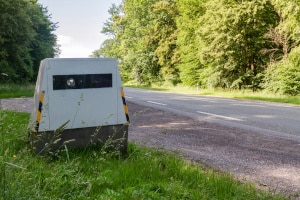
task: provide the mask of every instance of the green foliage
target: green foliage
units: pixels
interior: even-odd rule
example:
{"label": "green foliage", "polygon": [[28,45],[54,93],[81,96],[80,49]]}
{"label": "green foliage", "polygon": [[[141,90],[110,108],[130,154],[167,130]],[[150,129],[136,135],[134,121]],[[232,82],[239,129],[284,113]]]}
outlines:
{"label": "green foliage", "polygon": [[177,59],[175,51],[176,44],[176,28],[175,17],[177,16],[175,2],[173,1],[160,1],[156,0],[148,1],[142,1],[126,0],[123,5],[122,10],[118,7],[113,5],[109,12],[111,14],[111,18],[106,22],[103,32],[113,37],[105,41],[102,47],[94,53],[93,57],[102,56],[116,56],[121,59],[120,65],[120,69],[123,79],[128,80],[133,80],[137,83],[146,84],[150,84],[154,82],[159,82],[166,80],[175,84],[179,81],[178,76],[178,71],[175,66]]}
{"label": "green foliage", "polygon": [[266,71],[265,80],[264,78],[263,86],[269,91],[280,94],[292,95],[294,96],[300,94],[300,79],[299,56],[300,52],[299,48],[300,40],[300,30],[299,19],[300,13],[299,6],[299,2],[289,1],[271,0],[280,18],[280,22],[278,26],[270,30],[266,37],[270,38],[274,45],[274,48],[266,52],[270,53],[271,62]]}
{"label": "green foliage", "polygon": [[36,34],[32,28],[33,24],[28,13],[27,9],[28,3],[23,0],[10,1],[2,0],[0,2],[0,57],[0,72],[9,75],[7,76],[0,76],[0,81],[3,82],[6,80],[23,80],[27,81],[30,80],[33,74],[32,65],[32,61],[30,55],[30,45]]}
{"label": "green foliage", "polygon": [[[102,47],[96,52],[95,56],[116,56],[120,61],[121,74],[124,80],[149,85],[159,83],[163,86],[162,82],[176,84],[181,82],[188,86],[199,86],[203,88],[214,88],[218,87],[240,89],[250,88],[254,91],[260,89],[268,84],[261,84],[270,78],[263,78],[267,74],[267,69],[277,65],[285,65],[282,60],[287,58],[291,51],[300,45],[300,14],[299,1],[271,0],[176,0],[168,0],[164,1],[158,0],[145,1],[125,0],[119,7],[113,6],[110,11],[111,17],[105,24],[103,31],[110,34],[111,38],[103,43]],[[297,76],[295,70],[290,70],[290,76]],[[295,81],[293,87],[298,87],[299,82]]]}
{"label": "green foliage", "polygon": [[289,52],[294,48],[298,46],[300,41],[300,31],[299,20],[300,12],[298,3],[292,1],[272,0],[272,4],[273,4],[277,14],[280,19],[280,23],[275,27],[270,28],[266,36],[273,44],[271,49],[264,49],[263,52],[269,55],[271,62],[278,61],[288,56]]}
{"label": "green foliage", "polygon": [[268,90],[276,93],[288,95],[292,95],[294,96],[300,94],[300,47],[293,49],[291,53],[289,54],[287,58],[285,58],[279,62],[278,62],[271,64],[266,72],[264,87]]}
{"label": "green foliage", "polygon": [[44,58],[44,56],[53,56],[56,51],[54,48],[56,44],[56,38],[51,31],[55,31],[55,26],[50,22],[45,10],[44,10],[34,1],[20,0],[12,1],[0,0],[0,83],[9,82],[22,83],[35,80],[40,60]]}
{"label": "green foliage", "polygon": [[122,18],[123,21],[122,26],[123,24],[122,35],[120,36],[121,42],[121,47],[122,61],[121,65],[125,70],[130,71],[130,78],[136,81],[137,83],[150,84],[153,82],[161,80],[159,73],[161,66],[159,66],[157,58],[155,54],[155,50],[157,46],[157,41],[153,37],[153,28],[155,24],[153,20],[153,5],[159,0],[143,1],[128,0],[124,2],[123,10],[124,14]]}
{"label": "green foliage", "polygon": [[243,184],[234,180],[229,176],[220,172],[215,172],[211,170],[206,171],[186,161],[181,160],[177,157],[171,154],[159,150],[142,148],[133,144],[129,144],[128,154],[121,157],[112,156],[107,152],[104,156],[103,152],[96,148],[91,148],[84,151],[76,150],[67,150],[59,152],[59,156],[55,159],[45,156],[36,156],[28,148],[26,129],[26,124],[28,121],[29,115],[25,113],[5,112],[0,110],[0,135],[1,139],[0,160],[0,196],[4,199],[248,199],[284,199],[278,196],[273,196],[265,192],[259,191],[249,184]]}
{"label": "green foliage", "polygon": [[176,51],[177,29],[176,22],[176,18],[178,15],[178,10],[176,4],[174,0],[167,1],[159,1],[153,5],[154,10],[152,11],[155,16],[154,20],[154,25],[151,38],[152,41],[157,41],[155,53],[158,59],[158,64],[161,66],[160,73],[164,81],[169,82],[175,85],[180,82],[179,77],[178,70],[176,66],[179,60],[179,56]]}
{"label": "green foliage", "polygon": [[180,59],[178,66],[180,70],[180,79],[185,85],[192,86],[199,84],[203,86],[205,85],[204,80],[204,74],[202,71],[203,66],[200,61],[199,56],[199,51],[200,47],[196,41],[196,30],[198,26],[199,17],[201,17],[205,12],[204,8],[204,4],[206,0],[198,1],[200,0],[177,0],[177,6],[180,13],[176,19],[177,21],[178,32],[177,49]]}
{"label": "green foliage", "polygon": [[94,50],[92,57],[111,57],[120,58],[120,41],[118,37],[119,33],[119,30],[120,32],[122,28],[121,21],[121,13],[122,11],[121,6],[116,6],[114,3],[111,8],[110,8],[108,12],[111,16],[106,22],[101,32],[109,37],[109,39],[105,40],[101,46],[102,47],[98,50]]}
{"label": "green foliage", "polygon": [[44,8],[37,4],[30,4],[29,9],[30,16],[33,23],[33,27],[36,34],[30,45],[31,51],[30,51],[32,62],[33,62],[32,66],[33,70],[33,76],[31,80],[33,82],[35,82],[37,77],[40,64],[40,61],[46,58],[50,58],[54,57],[59,54],[59,50],[58,46],[56,42],[57,38],[54,32],[58,26],[50,21],[50,17],[46,8]]}
{"label": "green foliage", "polygon": [[[217,1],[211,0],[206,5],[206,13],[200,19],[200,23],[201,25],[198,30],[199,36],[199,44],[202,48],[200,50],[200,58],[203,64],[206,65],[213,66],[215,74],[220,77],[219,82],[214,86],[219,86],[233,88],[241,88],[244,86],[251,85],[255,76],[261,72],[267,60],[265,56],[260,53],[261,50],[268,45],[264,37],[269,28],[277,24],[278,19],[276,13],[274,13],[273,8],[269,1],[260,1],[262,0],[235,2],[237,1]],[[210,82],[215,80],[209,80]]]}

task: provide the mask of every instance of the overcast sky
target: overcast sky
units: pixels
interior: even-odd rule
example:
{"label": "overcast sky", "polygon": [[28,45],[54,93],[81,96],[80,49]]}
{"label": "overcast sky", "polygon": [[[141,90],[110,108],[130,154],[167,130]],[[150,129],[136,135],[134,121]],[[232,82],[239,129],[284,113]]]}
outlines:
{"label": "overcast sky", "polygon": [[121,4],[121,0],[38,0],[38,2],[48,9],[48,14],[51,14],[51,22],[58,22],[58,27],[55,33],[58,37],[58,42],[61,46],[61,53],[59,57],[63,58],[86,57],[92,54],[93,51],[99,48],[102,42],[106,39],[105,35],[100,33],[102,29],[104,22],[111,16],[107,13],[109,9],[113,3],[117,5]]}

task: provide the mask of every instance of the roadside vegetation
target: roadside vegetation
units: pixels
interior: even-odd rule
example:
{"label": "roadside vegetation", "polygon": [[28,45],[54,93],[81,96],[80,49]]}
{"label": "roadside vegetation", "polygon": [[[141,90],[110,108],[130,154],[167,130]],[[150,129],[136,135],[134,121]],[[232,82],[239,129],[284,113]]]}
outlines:
{"label": "roadside vegetation", "polygon": [[122,155],[102,148],[91,148],[79,150],[64,149],[46,156],[37,156],[31,150],[28,143],[26,130],[29,119],[29,113],[12,112],[0,110],[0,179],[0,199],[254,199],[276,199],[280,200],[285,198],[256,189],[252,184],[239,182],[233,179],[230,175],[210,169],[203,169],[192,163],[181,159],[173,154],[167,153],[162,150],[144,148],[131,143],[129,145],[127,153]]}
{"label": "roadside vegetation", "polygon": [[300,94],[300,8],[300,1],[274,0],[245,0],[241,1],[227,0],[170,0],[166,1],[156,0],[143,1],[127,0],[118,5],[113,5],[109,11],[111,16],[104,25],[102,33],[107,34],[109,37],[98,50],[94,51],[93,57],[114,57],[119,58],[121,74],[124,81],[132,81],[139,85],[170,84],[174,86],[181,84],[188,87],[199,87],[205,89],[223,88],[229,90],[243,90],[262,91],[280,95],[287,95],[296,96]]}
{"label": "roadside vegetation", "polygon": [[26,84],[31,82],[35,82],[37,76],[40,63],[41,60],[47,57],[53,57],[59,53],[59,46],[56,41],[57,37],[54,33],[58,24],[51,21],[51,17],[46,8],[42,7],[36,0],[13,0],[15,1],[0,0],[0,79],[0,83],[4,83],[13,84],[11,83]]}
{"label": "roadside vegetation", "polygon": [[[119,60],[119,67],[123,81],[141,85],[153,86],[159,84],[175,86],[180,85],[187,87],[198,87],[204,90],[214,90],[221,88],[226,91],[235,90],[259,92],[296,97],[300,95],[300,5],[299,1],[273,0],[246,0],[242,1],[224,0],[166,0],[152,0],[146,1],[126,0],[117,5],[112,5],[108,12],[110,16],[104,24],[102,30],[108,37],[99,48],[92,53],[91,57],[113,57]],[[51,17],[46,8],[37,1],[19,0],[12,1],[0,0],[0,29],[6,31],[0,31],[0,84],[10,84],[14,83],[23,84],[34,83],[37,77],[40,61],[45,58],[57,57],[60,52],[57,37],[54,33],[60,22],[52,22]]]}
{"label": "roadside vegetation", "polygon": [[139,85],[125,84],[125,86],[135,88],[160,91],[179,93],[185,94],[202,95],[219,97],[232,98],[248,100],[256,100],[270,102],[284,103],[296,105],[300,105],[300,97],[299,95],[295,96],[275,94],[270,92],[264,91],[253,91],[249,89],[238,90],[236,89],[228,89],[220,88],[210,89],[206,89],[194,87],[180,86],[181,85],[173,86],[167,86],[155,85],[151,86],[143,85]]}
{"label": "roadside vegetation", "polygon": [[[269,93],[279,95],[300,96],[300,2],[283,0],[245,0],[241,1],[227,0],[152,0],[146,1],[126,0],[117,5],[112,5],[108,12],[110,16],[104,24],[102,30],[108,37],[97,50],[92,53],[91,57],[113,57],[119,60],[119,67],[123,82],[131,82],[135,84],[151,86],[158,84],[181,85],[185,87],[198,87],[202,89],[213,89],[222,88],[226,90],[249,90]],[[0,66],[0,84],[8,84],[17,83],[21,84],[34,83],[37,77],[40,61],[45,58],[57,57],[60,53],[55,32],[60,22],[52,22],[51,17],[46,8],[41,5],[37,1],[19,0],[12,1],[0,0],[0,31]]]}
{"label": "roadside vegetation", "polygon": [[20,84],[0,84],[0,98],[11,98],[28,97],[33,97],[34,95],[34,91],[35,85],[33,84],[28,84],[30,83],[22,85]]}

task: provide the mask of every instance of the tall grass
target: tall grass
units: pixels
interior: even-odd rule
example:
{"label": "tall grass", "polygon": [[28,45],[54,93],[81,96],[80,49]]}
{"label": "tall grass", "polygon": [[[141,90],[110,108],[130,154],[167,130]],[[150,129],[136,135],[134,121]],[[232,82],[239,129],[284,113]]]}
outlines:
{"label": "tall grass", "polygon": [[157,149],[151,149],[143,148],[134,144],[130,143],[126,154],[121,156],[115,156],[115,154],[107,151],[103,152],[100,147],[92,147],[83,151],[79,149],[66,149],[59,152],[55,157],[47,156],[36,156],[29,148],[26,129],[29,118],[29,114],[25,113],[9,112],[0,110],[0,136],[1,140],[0,161],[1,172],[0,177],[0,199],[131,199],[235,199],[285,199],[279,196],[272,195],[266,192],[257,190],[250,184],[244,184],[234,180],[229,175],[211,170],[204,170],[189,162],[180,159],[176,156]]}
{"label": "tall grass", "polygon": [[6,98],[23,97],[31,97],[34,95],[34,91],[35,85],[31,84],[20,85],[14,84],[0,84],[0,98]]}

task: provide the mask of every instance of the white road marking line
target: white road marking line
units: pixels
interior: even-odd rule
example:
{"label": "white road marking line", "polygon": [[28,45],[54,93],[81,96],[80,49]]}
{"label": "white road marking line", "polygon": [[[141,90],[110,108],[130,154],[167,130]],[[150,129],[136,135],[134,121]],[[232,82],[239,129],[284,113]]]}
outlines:
{"label": "white road marking line", "polygon": [[198,113],[207,115],[216,117],[225,119],[229,120],[238,121],[244,121],[244,120],[236,118],[226,116],[214,114],[200,111],[197,111]]}
{"label": "white road marking line", "polygon": [[168,104],[165,104],[157,102],[152,101],[148,101],[146,102],[158,105],[166,106]]}
{"label": "white road marking line", "polygon": [[125,97],[125,98],[132,99],[134,97],[126,96]]}

